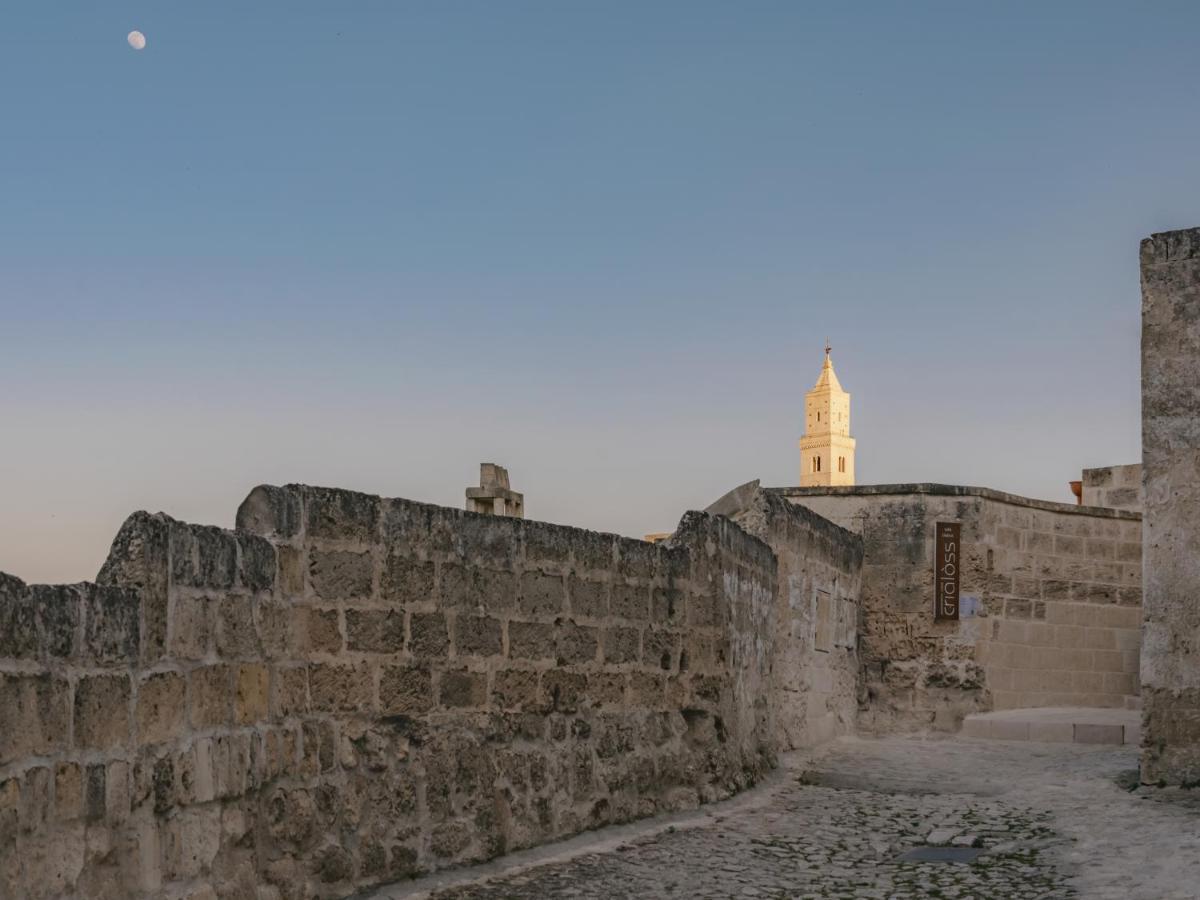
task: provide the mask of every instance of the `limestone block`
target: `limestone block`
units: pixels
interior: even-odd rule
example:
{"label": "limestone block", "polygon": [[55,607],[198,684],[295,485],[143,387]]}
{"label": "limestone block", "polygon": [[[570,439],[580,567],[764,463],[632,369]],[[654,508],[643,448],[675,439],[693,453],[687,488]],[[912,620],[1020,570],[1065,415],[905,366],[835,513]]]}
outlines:
{"label": "limestone block", "polygon": [[351,491],[310,487],[304,489],[305,520],[306,536],[310,539],[333,539],[347,541],[373,542],[379,535],[380,498]]}
{"label": "limestone block", "polygon": [[608,584],[603,582],[585,580],[575,575],[571,575],[568,580],[568,589],[571,611],[576,616],[590,618],[605,618],[608,614]]}
{"label": "limestone block", "polygon": [[401,555],[393,554],[386,557],[381,583],[381,595],[384,600],[405,604],[430,602],[433,598],[435,569],[433,562],[415,560]]}
{"label": "limestone block", "polygon": [[271,680],[271,699],[270,712],[273,717],[286,717],[304,715],[310,710],[308,687],[308,670],[304,664],[296,665],[281,665],[274,668]]}
{"label": "limestone block", "polygon": [[294,630],[298,644],[302,651],[313,651],[323,653],[337,653],[342,649],[343,643],[338,609],[301,606],[295,608]]}
{"label": "limestone block", "polygon": [[578,625],[571,621],[566,621],[559,626],[557,637],[557,660],[559,665],[579,664],[596,661],[599,643],[599,632],[598,628]]}
{"label": "limestone block", "polygon": [[264,538],[254,534],[239,532],[235,537],[238,549],[238,581],[242,588],[250,592],[269,591],[274,587],[277,569],[276,553],[272,544]]}
{"label": "limestone block", "polygon": [[441,672],[438,685],[438,702],[443,706],[449,708],[462,708],[479,707],[486,704],[487,696],[487,678],[485,674],[464,669],[458,669]]}
{"label": "limestone block", "polygon": [[308,674],[311,703],[313,711],[336,712],[368,711],[374,707],[374,686],[370,668],[365,662],[355,665],[327,663],[310,664]]}
{"label": "limestone block", "polygon": [[280,595],[286,600],[298,600],[306,597],[306,583],[307,585],[305,554],[301,549],[288,546],[280,546],[276,548],[277,562],[276,582],[279,588]]}
{"label": "limestone block", "polygon": [[447,620],[443,612],[435,613],[412,613],[410,620],[410,632],[408,646],[409,653],[418,659],[442,659],[447,656],[449,648],[449,632]]}
{"label": "limestone block", "polygon": [[602,633],[604,662],[617,664],[640,661],[641,656],[641,633],[638,629],[630,627],[614,627],[605,629]]}
{"label": "limestone block", "polygon": [[374,564],[372,554],[368,551],[326,550],[312,549],[309,558],[309,581],[317,597],[327,600],[337,600],[367,598],[371,596]]}
{"label": "limestone block", "polygon": [[77,623],[82,615],[83,593],[80,586],[27,586],[17,578],[0,573],[0,657],[35,660],[45,655],[54,658],[65,658],[74,654]]}
{"label": "limestone block", "polygon": [[542,675],[542,707],[547,710],[568,713],[575,712],[586,696],[588,688],[588,680],[586,675],[553,668]]}
{"label": "limestone block", "polygon": [[[59,821],[70,821],[82,817],[84,809],[83,778],[83,770],[77,762],[60,762],[55,766],[54,783],[54,816]],[[4,843],[4,828],[0,824],[0,846]],[[5,804],[0,799],[0,811]],[[0,786],[0,795],[3,791],[3,786]]]}
{"label": "limestone block", "polygon": [[237,568],[237,544],[234,534],[212,526],[189,525],[171,521],[169,533],[170,546],[171,578],[174,585],[226,590],[234,586]]}
{"label": "limestone block", "polygon": [[210,728],[229,724],[232,718],[233,704],[232,667],[226,664],[198,668],[188,675],[189,718],[193,728]]}
{"label": "limestone block", "polygon": [[508,623],[508,654],[511,659],[536,661],[554,659],[556,655],[557,627],[547,623],[535,623],[512,621]]}
{"label": "limestone block", "polygon": [[82,822],[56,830],[53,834],[40,835],[24,842],[21,847],[24,865],[25,897],[29,900],[47,900],[70,894],[83,868],[85,856],[85,834]]}
{"label": "limestone block", "polygon": [[232,594],[221,598],[217,606],[217,614],[215,636],[215,645],[218,655],[230,660],[259,658],[262,652],[255,623],[253,603],[249,597],[241,594]]}
{"label": "limestone block", "polygon": [[[471,567],[455,562],[442,564],[438,573],[436,594],[439,606],[445,610],[461,608],[475,610],[487,608],[489,595],[501,591],[489,590],[489,575]],[[432,599],[425,591],[422,585],[412,592],[407,602],[420,603]],[[516,590],[514,586],[512,595],[508,600],[515,603]],[[503,573],[513,580],[515,586],[515,576],[510,573]],[[497,580],[503,579],[502,575],[496,574]]]}
{"label": "limestone block", "polygon": [[496,618],[484,616],[472,616],[459,614],[456,618],[454,625],[454,645],[457,656],[488,656],[499,655],[502,651],[502,622]]}
{"label": "limestone block", "polygon": [[53,779],[52,770],[46,766],[39,765],[26,769],[21,778],[20,825],[23,832],[36,833],[45,831],[44,827],[51,818],[50,802]]}
{"label": "limestone block", "polygon": [[527,710],[536,708],[539,698],[539,672],[531,670],[503,669],[495,673],[492,690],[492,705],[502,710]]}
{"label": "limestone block", "polygon": [[211,610],[216,602],[205,596],[196,596],[184,593],[176,595],[172,600],[173,612],[170,628],[169,645],[171,655],[181,660],[200,660],[205,658],[210,651],[213,631],[213,614]]}
{"label": "limestone block", "polygon": [[220,847],[221,827],[221,808],[212,804],[180,810],[179,814],[162,822],[161,831],[164,876],[168,881],[194,879],[208,873]]}
{"label": "limestone block", "polygon": [[560,614],[563,610],[565,595],[563,576],[540,571],[524,572],[520,580],[520,595],[516,606],[523,614],[535,616],[552,616]]}
{"label": "limestone block", "polygon": [[681,651],[681,637],[678,633],[665,631],[657,629],[649,629],[643,634],[644,652],[644,657],[648,664],[657,664],[663,671],[672,671],[676,667]]}
{"label": "limestone block", "polygon": [[649,617],[649,603],[650,593],[648,585],[640,583],[619,582],[612,585],[609,606],[611,615],[637,622],[647,621]]}
{"label": "limestone block", "polygon": [[238,665],[236,672],[234,707],[234,722],[243,725],[251,724],[267,719],[269,704],[269,685],[268,668],[263,664],[249,663]]}
{"label": "limestone block", "polygon": [[142,628],[140,636],[142,663],[149,664],[162,658],[166,649],[170,571],[169,532],[173,520],[162,514],[155,515],[139,512],[132,515],[123,523],[97,579],[97,585],[113,585],[137,591],[142,607]]}
{"label": "limestone block", "polygon": [[65,748],[69,731],[70,713],[69,686],[66,680],[46,674],[30,675],[0,673],[0,767],[26,756],[45,756]]}
{"label": "limestone block", "polygon": [[253,489],[237,510],[236,527],[262,536],[286,539],[297,536],[301,533],[303,525],[302,497],[298,490],[262,485]]}
{"label": "limestone block", "polygon": [[345,613],[346,629],[346,645],[349,650],[382,653],[401,653],[405,648],[405,615],[402,609],[347,609]]}
{"label": "limestone block", "polygon": [[139,596],[136,591],[118,587],[96,585],[84,594],[84,651],[90,659],[103,663],[128,663],[139,658],[139,622],[141,607]]}
{"label": "limestone block", "polygon": [[254,603],[254,626],[259,638],[262,657],[268,660],[281,660],[294,657],[299,649],[294,627],[294,608],[289,601],[264,596]]}
{"label": "limestone block", "polygon": [[135,717],[138,743],[144,745],[166,741],[182,734],[186,712],[186,678],[178,672],[162,672],[141,677],[138,683]]}
{"label": "limestone block", "polygon": [[81,677],[76,684],[73,712],[75,747],[87,750],[108,750],[129,745],[130,731],[130,681],[128,675],[94,675]]}

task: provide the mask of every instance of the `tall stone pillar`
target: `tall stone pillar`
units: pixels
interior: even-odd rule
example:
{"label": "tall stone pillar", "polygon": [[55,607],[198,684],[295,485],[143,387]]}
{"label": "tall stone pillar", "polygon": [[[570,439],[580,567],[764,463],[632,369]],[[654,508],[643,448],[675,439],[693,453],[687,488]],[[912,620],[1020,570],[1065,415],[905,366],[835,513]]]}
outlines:
{"label": "tall stone pillar", "polygon": [[1143,745],[1141,775],[1143,783],[1200,784],[1200,228],[1156,234],[1141,243],[1142,315],[1142,407],[1144,503],[1143,536],[1144,625],[1141,658],[1141,689],[1143,704]]}

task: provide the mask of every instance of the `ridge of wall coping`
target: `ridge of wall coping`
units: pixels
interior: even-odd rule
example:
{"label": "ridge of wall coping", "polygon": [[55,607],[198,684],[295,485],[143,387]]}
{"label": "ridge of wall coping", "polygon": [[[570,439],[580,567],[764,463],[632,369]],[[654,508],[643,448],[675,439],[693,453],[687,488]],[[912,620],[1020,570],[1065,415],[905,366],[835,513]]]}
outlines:
{"label": "ridge of wall coping", "polygon": [[829,496],[868,496],[921,494],[939,496],[973,496],[1017,506],[1054,512],[1095,517],[1141,521],[1143,515],[1133,511],[1100,507],[1083,506],[1029,498],[985,487],[941,484],[937,483],[899,483],[889,484],[820,487],[780,487],[763,489],[784,497]]}
{"label": "ridge of wall coping", "polygon": [[[390,497],[348,489],[298,483],[278,485],[263,483],[252,489],[239,507],[239,511],[259,491],[278,491],[304,495],[309,490],[357,495],[384,503],[395,503],[447,513],[459,520],[485,519],[518,532],[524,528],[535,527],[555,529],[576,534],[593,536],[606,540],[613,539],[621,544],[648,547],[656,546],[640,538],[538,519],[497,516],[429,502],[401,497]],[[662,542],[662,549],[680,547],[679,540],[708,522],[720,527],[720,522],[727,521],[742,538],[769,554],[773,554],[766,542],[748,532],[735,522],[703,510],[684,510],[670,538]],[[239,522],[230,533],[249,533],[276,543],[276,535]]]}

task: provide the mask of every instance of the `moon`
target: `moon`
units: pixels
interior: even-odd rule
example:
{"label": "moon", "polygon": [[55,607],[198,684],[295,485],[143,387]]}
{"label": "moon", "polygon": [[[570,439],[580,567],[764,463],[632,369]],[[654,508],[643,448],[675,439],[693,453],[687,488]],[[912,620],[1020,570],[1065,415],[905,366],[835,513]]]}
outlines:
{"label": "moon", "polygon": [[145,48],[146,44],[146,40],[144,35],[140,31],[134,30],[129,33],[127,37],[127,41],[132,48],[139,51]]}

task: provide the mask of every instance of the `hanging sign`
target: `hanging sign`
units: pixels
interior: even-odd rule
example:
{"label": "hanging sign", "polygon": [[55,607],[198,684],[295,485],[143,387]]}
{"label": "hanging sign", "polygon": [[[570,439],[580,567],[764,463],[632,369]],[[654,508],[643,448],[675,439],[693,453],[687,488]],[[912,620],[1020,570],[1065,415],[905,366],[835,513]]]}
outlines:
{"label": "hanging sign", "polygon": [[959,620],[961,537],[961,523],[939,523],[935,527],[934,581],[935,585],[935,620]]}

